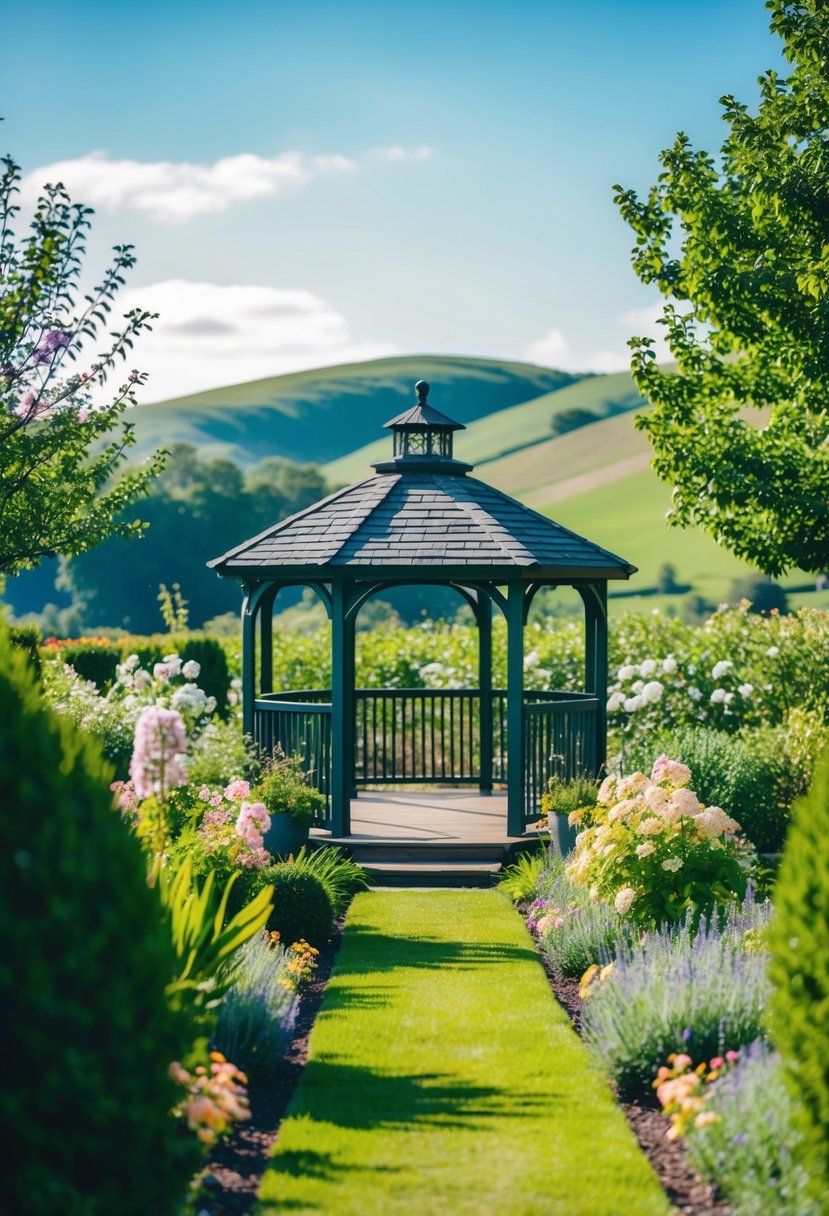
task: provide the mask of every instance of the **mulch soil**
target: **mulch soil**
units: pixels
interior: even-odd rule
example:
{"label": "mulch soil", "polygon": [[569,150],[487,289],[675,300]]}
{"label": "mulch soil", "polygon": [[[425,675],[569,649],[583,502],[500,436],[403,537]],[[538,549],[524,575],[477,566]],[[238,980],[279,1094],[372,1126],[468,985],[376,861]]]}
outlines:
{"label": "mulch soil", "polygon": [[335,925],[330,942],[319,954],[313,980],[302,991],[294,1037],[276,1075],[270,1080],[248,1086],[251,1119],[237,1125],[232,1134],[215,1145],[201,1181],[202,1188],[197,1206],[198,1216],[247,1216],[252,1210],[260,1182],[281,1124],[308,1058],[309,1037],[342,941],[344,922],[343,917]]}
{"label": "mulch soil", "polygon": [[[344,919],[336,923],[331,941],[320,954],[314,978],[302,994],[294,1037],[276,1077],[249,1087],[251,1119],[238,1125],[229,1137],[215,1144],[201,1181],[198,1216],[247,1216],[252,1211],[259,1184],[284,1117],[308,1057],[308,1040],[342,941]],[[730,1216],[730,1208],[690,1166],[681,1143],[666,1139],[669,1122],[654,1103],[620,1103],[637,1139],[676,1210],[684,1216]],[[565,976],[551,965],[545,953],[537,951],[555,996],[580,1034],[582,1005],[577,978]]]}

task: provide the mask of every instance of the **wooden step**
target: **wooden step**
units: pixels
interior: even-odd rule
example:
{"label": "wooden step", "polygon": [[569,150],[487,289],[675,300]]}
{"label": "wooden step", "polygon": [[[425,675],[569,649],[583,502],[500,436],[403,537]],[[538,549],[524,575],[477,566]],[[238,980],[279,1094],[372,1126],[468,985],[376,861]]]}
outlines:
{"label": "wooden step", "polygon": [[361,862],[373,885],[393,887],[489,887],[495,884],[501,871],[501,862],[466,861],[446,859],[442,860]]}

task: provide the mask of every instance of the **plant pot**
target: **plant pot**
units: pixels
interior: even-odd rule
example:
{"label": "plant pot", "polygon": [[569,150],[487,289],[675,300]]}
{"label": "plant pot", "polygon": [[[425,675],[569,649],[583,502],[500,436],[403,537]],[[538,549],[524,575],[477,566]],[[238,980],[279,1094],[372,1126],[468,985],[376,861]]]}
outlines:
{"label": "plant pot", "polygon": [[573,851],[575,845],[576,829],[568,824],[566,815],[560,814],[550,815],[550,827],[553,845],[553,851],[558,853],[563,858]]}
{"label": "plant pot", "polygon": [[306,822],[299,822],[286,812],[281,812],[271,815],[271,825],[264,837],[264,847],[277,857],[285,857],[292,853],[296,853],[307,841],[309,836],[310,824]]}

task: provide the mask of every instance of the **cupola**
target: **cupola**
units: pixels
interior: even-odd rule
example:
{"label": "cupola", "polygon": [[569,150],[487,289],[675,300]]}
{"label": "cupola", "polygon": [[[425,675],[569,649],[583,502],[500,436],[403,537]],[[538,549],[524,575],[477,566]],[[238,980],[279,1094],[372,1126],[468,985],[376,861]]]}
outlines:
{"label": "cupola", "polygon": [[431,385],[422,379],[415,386],[417,402],[413,407],[385,423],[385,427],[393,432],[393,460],[378,463],[373,466],[378,472],[436,471],[464,476],[473,467],[453,458],[453,432],[466,428],[463,424],[453,420],[430,405],[427,400]]}

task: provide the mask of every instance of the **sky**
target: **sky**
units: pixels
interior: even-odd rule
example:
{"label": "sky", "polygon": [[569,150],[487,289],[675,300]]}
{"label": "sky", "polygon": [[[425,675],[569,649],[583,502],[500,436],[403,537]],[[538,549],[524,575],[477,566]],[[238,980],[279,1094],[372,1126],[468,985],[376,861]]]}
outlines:
{"label": "sky", "polygon": [[628,366],[626,340],[633,334],[658,333],[659,296],[636,280],[628,260],[632,237],[612,203],[614,183],[645,190],[657,178],[659,153],[683,129],[696,146],[716,152],[725,132],[717,99],[728,92],[753,105],[758,74],[782,63],[761,0],[383,0],[144,0],[140,3],[42,0],[35,9],[18,1],[5,9],[0,95],[0,144],[23,168],[21,226],[43,183],[63,180],[73,198],[95,208],[85,267],[89,282],[104,270],[113,244],[132,243],[139,257],[116,308],[144,307],[162,315],[135,350],[136,367],[149,372],[146,402],[294,370],[397,354],[440,353],[523,360],[575,371],[614,371]]}

